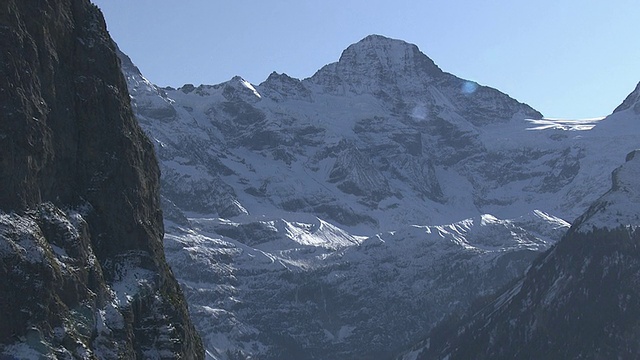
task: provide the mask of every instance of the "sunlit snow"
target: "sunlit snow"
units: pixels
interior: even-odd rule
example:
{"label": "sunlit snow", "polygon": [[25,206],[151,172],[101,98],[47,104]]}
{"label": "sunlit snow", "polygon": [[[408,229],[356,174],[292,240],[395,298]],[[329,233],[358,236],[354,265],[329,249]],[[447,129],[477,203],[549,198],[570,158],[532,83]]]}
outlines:
{"label": "sunlit snow", "polygon": [[526,129],[527,130],[547,130],[552,129],[572,131],[581,131],[593,129],[598,123],[604,119],[604,117],[598,117],[600,118],[579,119],[575,120],[544,118],[539,120],[529,119],[526,120],[533,126]]}

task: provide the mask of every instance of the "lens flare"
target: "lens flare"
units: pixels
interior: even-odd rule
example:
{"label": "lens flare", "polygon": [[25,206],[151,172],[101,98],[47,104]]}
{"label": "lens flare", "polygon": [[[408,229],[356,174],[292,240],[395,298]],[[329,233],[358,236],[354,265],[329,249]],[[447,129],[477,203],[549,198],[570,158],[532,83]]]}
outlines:
{"label": "lens flare", "polygon": [[464,94],[470,94],[474,93],[477,89],[478,88],[478,84],[474,82],[468,81],[466,81],[462,84],[461,91]]}
{"label": "lens flare", "polygon": [[422,104],[417,104],[413,109],[411,115],[414,118],[421,120],[425,120],[427,116],[427,108]]}

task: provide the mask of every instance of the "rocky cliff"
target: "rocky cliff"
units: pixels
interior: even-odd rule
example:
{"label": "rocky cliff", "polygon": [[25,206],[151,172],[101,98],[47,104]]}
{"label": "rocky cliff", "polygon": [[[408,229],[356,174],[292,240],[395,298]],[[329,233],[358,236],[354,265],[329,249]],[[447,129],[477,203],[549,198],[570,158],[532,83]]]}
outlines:
{"label": "rocky cliff", "polygon": [[127,89],[113,44],[99,10],[87,0],[39,1],[7,0],[0,3],[0,184],[0,354],[20,358],[58,357],[65,358],[203,358],[202,345],[191,324],[181,291],[165,261],[162,242],[163,224],[159,201],[159,170],[151,144],[138,126],[132,114]]}
{"label": "rocky cliff", "polygon": [[[570,120],[544,119],[539,112],[499,91],[444,72],[416,47],[403,41],[372,35],[346,48],[337,62],[325,66],[310,78],[301,80],[274,73],[258,86],[237,77],[219,85],[186,85],[178,89],[157,87],[143,77],[125,56],[125,73],[141,127],[154,139],[161,164],[163,195],[183,211],[229,218],[243,214],[310,213],[357,233],[371,235],[380,231],[393,231],[401,224],[445,224],[488,213],[504,219],[522,216],[536,209],[572,222],[609,186],[609,173],[622,162],[628,150],[636,146],[640,127],[631,121],[632,109],[621,110],[608,119]],[[626,103],[633,108],[633,95]]]}

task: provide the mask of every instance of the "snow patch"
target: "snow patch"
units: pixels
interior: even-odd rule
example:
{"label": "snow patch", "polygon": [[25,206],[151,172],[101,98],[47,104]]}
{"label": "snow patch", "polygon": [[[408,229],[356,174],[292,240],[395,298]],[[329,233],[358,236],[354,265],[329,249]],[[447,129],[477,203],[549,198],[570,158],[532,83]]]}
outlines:
{"label": "snow patch", "polygon": [[263,98],[262,97],[254,87],[254,86],[247,81],[243,79],[240,79],[240,83],[246,88],[252,91],[255,96],[259,98]]}
{"label": "snow patch", "polygon": [[597,124],[606,117],[599,117],[597,118],[579,119],[573,120],[569,119],[549,118],[545,118],[537,120],[535,119],[525,119],[533,126],[526,129],[527,130],[538,130],[536,131],[555,129],[553,130],[576,131],[585,131],[593,129]]}
{"label": "snow patch", "polygon": [[115,296],[117,307],[125,306],[131,303],[136,295],[145,290],[152,287],[156,274],[150,270],[144,269],[135,264],[126,261],[118,267],[116,278],[112,284],[111,289]]}

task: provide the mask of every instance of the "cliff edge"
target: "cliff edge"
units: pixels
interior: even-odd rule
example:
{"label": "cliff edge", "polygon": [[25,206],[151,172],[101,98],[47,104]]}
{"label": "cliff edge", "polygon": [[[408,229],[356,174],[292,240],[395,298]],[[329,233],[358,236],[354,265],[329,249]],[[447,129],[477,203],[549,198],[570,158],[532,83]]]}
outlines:
{"label": "cliff edge", "polygon": [[0,3],[0,185],[0,355],[21,358],[55,357],[60,358],[203,358],[203,348],[189,318],[183,295],[165,260],[162,246],[163,224],[159,201],[159,169],[151,144],[137,124],[131,110],[129,97],[115,49],[99,9],[87,0],[53,0],[31,1],[10,0]]}

